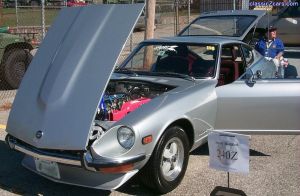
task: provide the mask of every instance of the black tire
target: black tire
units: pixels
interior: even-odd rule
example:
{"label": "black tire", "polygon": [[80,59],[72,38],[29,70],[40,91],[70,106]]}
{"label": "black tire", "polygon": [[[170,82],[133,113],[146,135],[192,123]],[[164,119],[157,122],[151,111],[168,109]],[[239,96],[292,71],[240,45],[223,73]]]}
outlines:
{"label": "black tire", "polygon": [[15,49],[8,51],[4,56],[0,69],[1,73],[1,79],[8,89],[16,89],[18,88],[25,73],[32,59],[32,55],[30,53],[23,49]]}
{"label": "black tire", "polygon": [[[187,136],[183,129],[177,126],[175,126],[167,129],[157,144],[152,154],[150,159],[142,170],[140,174],[141,181],[148,187],[152,189],[156,192],[162,194],[167,193],[175,189],[179,185],[183,178],[187,168],[189,157],[189,150],[190,150],[188,137]],[[172,146],[174,143],[177,145],[176,152],[170,159],[166,158],[171,154],[164,156],[172,151]]]}

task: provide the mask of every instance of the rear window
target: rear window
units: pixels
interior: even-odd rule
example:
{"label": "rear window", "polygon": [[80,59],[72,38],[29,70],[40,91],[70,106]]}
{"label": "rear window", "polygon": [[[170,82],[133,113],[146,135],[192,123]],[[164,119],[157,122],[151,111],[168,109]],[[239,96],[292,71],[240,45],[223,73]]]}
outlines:
{"label": "rear window", "polygon": [[242,36],[250,25],[255,21],[256,17],[257,16],[213,16],[209,17],[202,17],[197,19],[190,24],[180,35],[183,36],[217,36],[223,36],[238,37]]}

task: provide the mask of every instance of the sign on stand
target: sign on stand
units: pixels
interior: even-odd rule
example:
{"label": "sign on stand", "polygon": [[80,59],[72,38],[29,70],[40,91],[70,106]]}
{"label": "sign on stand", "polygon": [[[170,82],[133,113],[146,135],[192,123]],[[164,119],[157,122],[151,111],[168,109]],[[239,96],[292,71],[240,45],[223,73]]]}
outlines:
{"label": "sign on stand", "polygon": [[249,173],[249,142],[250,136],[246,135],[239,134],[226,132],[216,131],[211,131],[208,136],[209,156],[210,156],[209,165],[212,168],[219,170],[230,172],[234,172]]}

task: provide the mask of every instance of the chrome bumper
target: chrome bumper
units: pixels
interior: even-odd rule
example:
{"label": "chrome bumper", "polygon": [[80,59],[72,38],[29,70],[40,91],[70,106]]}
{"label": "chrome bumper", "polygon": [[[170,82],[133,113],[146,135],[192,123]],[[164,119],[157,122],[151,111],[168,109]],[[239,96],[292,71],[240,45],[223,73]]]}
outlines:
{"label": "chrome bumper", "polygon": [[42,151],[33,147],[29,147],[21,144],[13,136],[7,135],[5,139],[7,144],[8,144],[11,149],[16,150],[32,157],[34,157],[40,159],[59,163],[81,167],[81,166],[86,168],[86,169],[95,171],[95,170],[91,168],[104,168],[118,166],[127,164],[131,163],[135,163],[143,160],[146,158],[145,154],[141,154],[133,157],[130,157],[122,159],[111,159],[103,158],[101,157],[97,159],[93,159],[93,157],[89,154],[91,153],[82,153],[82,157],[67,156],[69,157],[55,153],[48,152]]}
{"label": "chrome bumper", "polygon": [[77,166],[82,166],[80,158],[70,157],[65,157],[55,153],[53,153],[41,151],[37,149],[28,147],[17,142],[17,140],[13,137],[9,135],[7,135],[5,139],[6,143],[8,144],[11,149],[16,150],[25,154],[36,158],[54,162],[60,163]]}

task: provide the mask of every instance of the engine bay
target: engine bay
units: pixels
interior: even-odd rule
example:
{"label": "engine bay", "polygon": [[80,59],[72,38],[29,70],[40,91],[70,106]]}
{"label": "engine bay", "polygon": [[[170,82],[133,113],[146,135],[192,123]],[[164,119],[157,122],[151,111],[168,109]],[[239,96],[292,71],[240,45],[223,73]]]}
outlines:
{"label": "engine bay", "polygon": [[144,104],[148,103],[152,99],[176,87],[166,85],[148,82],[135,80],[111,80],[108,85],[104,94],[100,102],[96,116],[96,120],[103,121],[116,121],[120,120],[128,114],[132,112]]}

